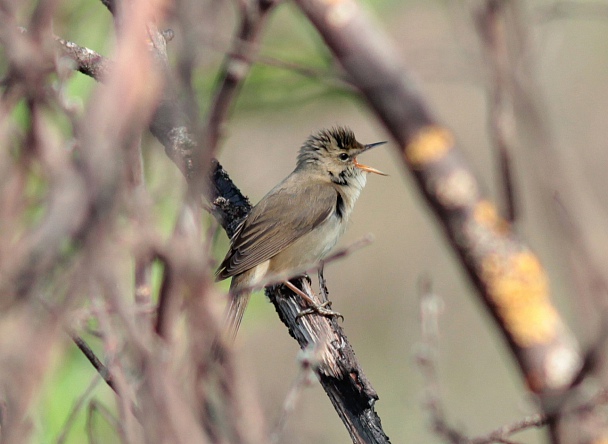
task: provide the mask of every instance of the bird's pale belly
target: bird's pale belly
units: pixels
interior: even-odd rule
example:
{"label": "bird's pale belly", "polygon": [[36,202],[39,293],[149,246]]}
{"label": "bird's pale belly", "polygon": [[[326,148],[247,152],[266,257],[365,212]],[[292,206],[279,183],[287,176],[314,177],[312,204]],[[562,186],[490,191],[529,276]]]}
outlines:
{"label": "bird's pale belly", "polygon": [[314,230],[299,239],[291,245],[270,259],[269,264],[268,273],[278,273],[288,271],[301,272],[313,266],[326,256],[334,247],[345,228],[346,223],[341,222],[337,216],[332,215],[329,219]]}

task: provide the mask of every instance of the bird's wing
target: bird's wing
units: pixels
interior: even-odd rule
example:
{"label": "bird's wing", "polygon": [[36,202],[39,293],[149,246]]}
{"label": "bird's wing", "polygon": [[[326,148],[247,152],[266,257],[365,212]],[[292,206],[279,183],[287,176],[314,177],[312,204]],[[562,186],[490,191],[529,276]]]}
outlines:
{"label": "bird's wing", "polygon": [[[230,248],[225,258],[217,271],[217,279],[221,280],[244,272],[268,260],[286,248],[299,238],[311,231],[328,219],[335,210],[338,199],[338,193],[332,185],[317,183],[310,183],[300,187],[296,190],[288,186],[278,186],[260,201],[253,209],[232,238]],[[301,196],[306,196],[306,201],[302,202]]]}

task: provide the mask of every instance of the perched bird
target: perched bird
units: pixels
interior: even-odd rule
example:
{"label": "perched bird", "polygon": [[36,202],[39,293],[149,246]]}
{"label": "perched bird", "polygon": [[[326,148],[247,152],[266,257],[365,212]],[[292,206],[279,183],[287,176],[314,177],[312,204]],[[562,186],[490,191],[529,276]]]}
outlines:
{"label": "perched bird", "polygon": [[223,339],[230,342],[234,340],[253,288],[265,284],[270,276],[283,275],[284,284],[305,298],[315,311],[324,313],[321,306],[316,305],[302,292],[286,280],[313,266],[326,256],[335,245],[345,229],[355,203],[366,183],[367,172],[386,175],[371,167],[358,163],[356,156],[385,142],[364,145],[358,142],[350,129],[343,127],[322,130],[308,138],[300,150],[295,170],[275,187],[253,208],[232,237],[229,250],[217,272],[217,279],[222,280],[231,277],[230,300],[227,308]]}

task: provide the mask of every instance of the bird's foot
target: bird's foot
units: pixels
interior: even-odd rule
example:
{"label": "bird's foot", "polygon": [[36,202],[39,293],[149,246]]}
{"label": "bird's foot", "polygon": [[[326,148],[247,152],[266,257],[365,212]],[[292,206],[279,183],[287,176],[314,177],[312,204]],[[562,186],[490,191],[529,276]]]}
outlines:
{"label": "bird's foot", "polygon": [[344,316],[338,312],[334,311],[326,307],[331,307],[331,301],[327,301],[321,304],[310,304],[310,307],[304,310],[297,314],[296,319],[299,319],[307,315],[314,314],[318,314],[322,316],[329,317],[336,317],[340,318],[344,321]]}
{"label": "bird's foot", "polygon": [[299,313],[296,317],[296,320],[304,316],[311,314],[318,314],[327,317],[340,317],[344,321],[344,316],[339,313],[325,307],[331,307],[331,301],[327,301],[321,304],[318,304],[309,296],[290,282],[285,280],[284,285],[304,299],[308,304],[309,308],[305,309]]}

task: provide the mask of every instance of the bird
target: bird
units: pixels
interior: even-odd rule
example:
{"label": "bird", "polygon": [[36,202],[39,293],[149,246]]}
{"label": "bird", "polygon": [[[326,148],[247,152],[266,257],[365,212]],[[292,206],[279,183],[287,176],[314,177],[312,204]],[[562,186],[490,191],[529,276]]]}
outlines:
{"label": "bird", "polygon": [[309,136],[299,150],[295,169],[260,200],[241,223],[230,240],[229,250],[216,272],[217,281],[232,278],[224,322],[222,340],[229,344],[234,341],[253,289],[269,284],[268,279],[272,276],[282,276],[282,283],[305,299],[313,310],[321,314],[337,314],[313,302],[306,294],[290,283],[288,279],[300,275],[317,264],[330,252],[344,232],[356,202],[366,182],[368,172],[386,176],[383,172],[358,162],[357,156],[371,148],[385,144],[385,141],[365,145],[357,141],[352,130],[347,127],[334,127],[329,129],[323,129]]}

